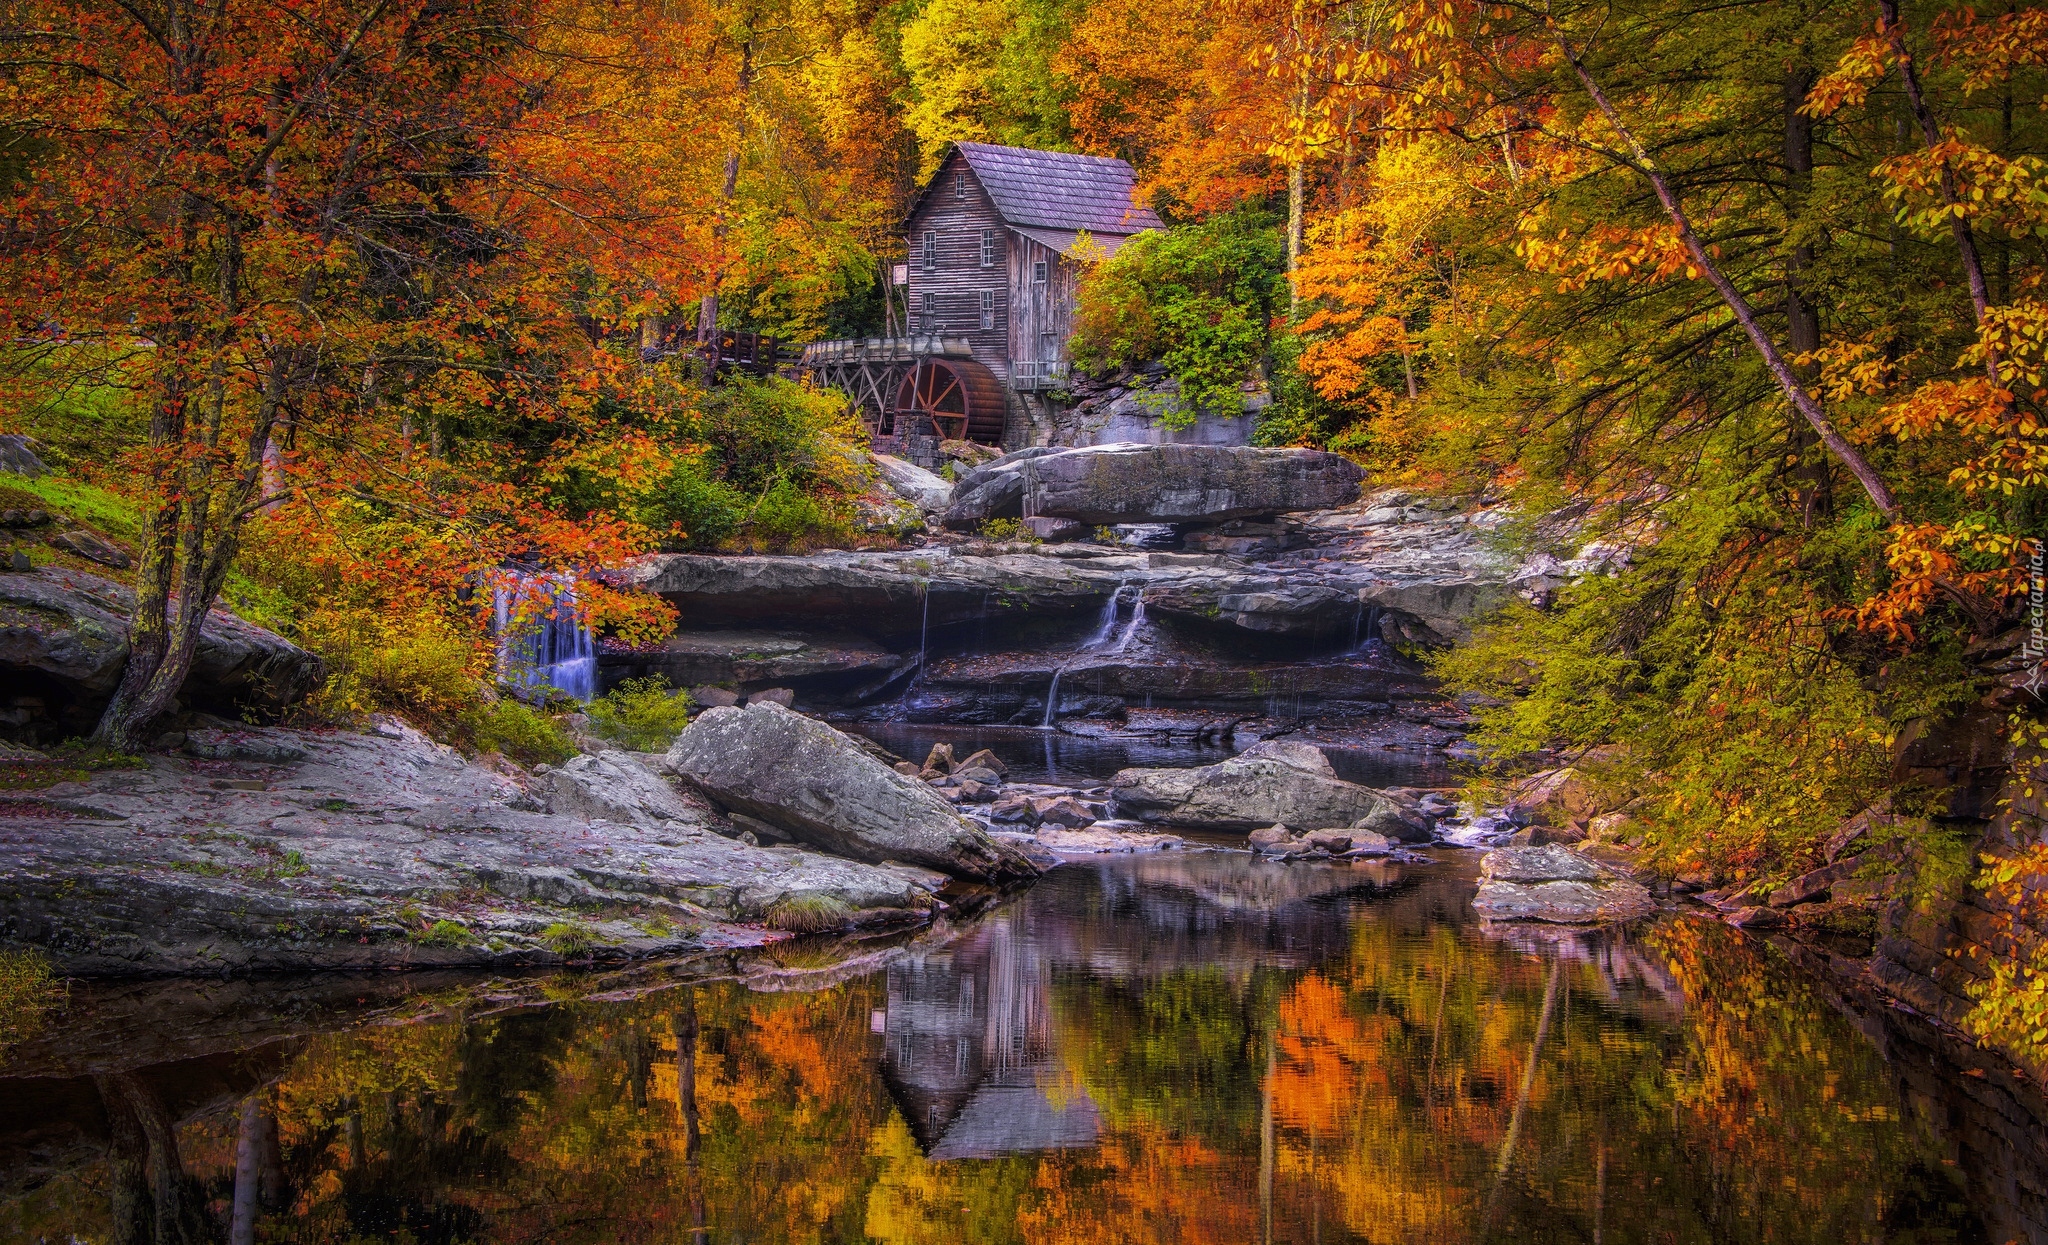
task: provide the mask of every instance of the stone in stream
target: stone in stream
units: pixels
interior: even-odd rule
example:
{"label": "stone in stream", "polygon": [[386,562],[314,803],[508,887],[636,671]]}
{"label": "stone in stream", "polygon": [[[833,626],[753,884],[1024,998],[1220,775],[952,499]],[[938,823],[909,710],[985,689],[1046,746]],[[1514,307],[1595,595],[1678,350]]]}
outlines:
{"label": "stone in stream", "polygon": [[1075,829],[1093,824],[1097,819],[1079,800],[1071,796],[1058,796],[1035,798],[1031,803],[1039,824]]}
{"label": "stone in stream", "polygon": [[699,716],[675,741],[668,754],[669,769],[721,804],[779,826],[799,841],[858,861],[901,861],[976,880],[996,882],[1032,877],[1041,870],[1014,847],[994,841],[982,828],[958,814],[938,791],[879,762],[838,730],[777,705],[756,703],[744,709],[713,709]]}
{"label": "stone in stream", "polygon": [[1000,778],[1008,775],[1008,766],[999,759],[993,751],[984,748],[971,754],[959,762],[959,769],[985,769],[991,771]]}
{"label": "stone in stream", "polygon": [[1650,913],[1656,907],[1646,888],[1584,855],[1561,846],[1501,848],[1488,853],[1481,861],[1481,882],[1473,903],[1475,911],[1489,920],[1584,924],[1623,920]]}
{"label": "stone in stream", "polygon": [[1364,472],[1340,455],[1307,449],[1222,446],[1113,444],[1006,456],[964,477],[944,518],[948,527],[971,529],[991,519],[1032,517],[1065,520],[1084,525],[1214,522],[1294,511],[1331,509],[1358,499]]}
{"label": "stone in stream", "polygon": [[1251,830],[1279,823],[1318,827],[1358,825],[1403,841],[1426,841],[1430,834],[1426,824],[1411,825],[1397,802],[1373,789],[1338,778],[1321,749],[1302,743],[1267,740],[1222,763],[1188,769],[1128,769],[1119,772],[1111,782],[1111,806],[1117,816],[1150,823],[1213,830]]}
{"label": "stone in stream", "polygon": [[1383,856],[1399,846],[1396,840],[1368,831],[1349,829],[1295,831],[1282,823],[1249,833],[1247,843],[1256,854],[1280,857],[1284,859]]}

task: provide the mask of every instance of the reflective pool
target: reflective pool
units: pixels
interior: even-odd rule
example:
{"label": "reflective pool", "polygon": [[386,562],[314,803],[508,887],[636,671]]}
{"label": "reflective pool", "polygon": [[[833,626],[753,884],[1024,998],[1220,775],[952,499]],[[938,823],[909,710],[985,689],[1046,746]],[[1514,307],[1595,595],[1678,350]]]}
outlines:
{"label": "reflective pool", "polygon": [[[1446,851],[1432,864],[1276,865],[1232,853],[1174,853],[1063,867],[982,917],[891,944],[786,943],[760,961],[491,982],[364,980],[362,1005],[275,1002],[270,1030],[185,1037],[171,1011],[154,1031],[131,990],[79,995],[69,1037],[24,1053],[0,1092],[0,1148],[8,1161],[0,1238],[124,1240],[113,1219],[154,1205],[194,1226],[184,1239],[228,1239],[240,1136],[256,1240],[466,1242],[1744,1242],[1985,1241],[1964,1158],[1822,988],[1767,945],[1713,921],[1680,913],[1609,933],[1486,929],[1470,916],[1471,856]],[[236,984],[244,1013],[267,987]]]}

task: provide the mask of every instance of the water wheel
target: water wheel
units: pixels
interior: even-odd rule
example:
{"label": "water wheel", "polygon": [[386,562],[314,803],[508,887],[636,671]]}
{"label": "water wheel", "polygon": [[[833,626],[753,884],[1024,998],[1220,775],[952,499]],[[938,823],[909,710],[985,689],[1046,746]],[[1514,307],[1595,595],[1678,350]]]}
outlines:
{"label": "water wheel", "polygon": [[1002,384],[985,366],[967,359],[931,359],[920,360],[903,378],[894,401],[898,431],[923,431],[917,427],[905,427],[905,417],[912,414],[924,416],[941,437],[1001,445],[1005,423],[1005,405]]}

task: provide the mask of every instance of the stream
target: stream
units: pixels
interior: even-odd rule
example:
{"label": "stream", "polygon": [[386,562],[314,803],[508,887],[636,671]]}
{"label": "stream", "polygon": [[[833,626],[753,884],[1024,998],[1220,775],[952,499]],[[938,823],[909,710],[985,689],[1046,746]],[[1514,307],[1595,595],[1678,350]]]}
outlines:
{"label": "stream", "polygon": [[[136,1189],[107,1158],[108,1100],[173,1128],[187,1215],[224,1226],[234,1212],[238,1131],[254,1127],[242,1177],[262,1241],[1118,1242],[1984,1242],[2040,1238],[2038,1155],[1987,1144],[1998,1108],[1961,1077],[1939,1078],[1770,944],[1696,913],[1670,913],[1615,930],[1487,929],[1470,914],[1477,854],[1434,848],[1424,861],[1285,865],[1203,850],[1071,862],[977,916],[862,946],[798,938],[757,957],[489,979],[458,973],[78,986],[57,1034],[0,1065],[0,1240],[116,1241],[111,1208]],[[1144,756],[1056,738],[1055,774],[1084,777]],[[268,1081],[265,1112],[237,1110],[242,1094]]]}

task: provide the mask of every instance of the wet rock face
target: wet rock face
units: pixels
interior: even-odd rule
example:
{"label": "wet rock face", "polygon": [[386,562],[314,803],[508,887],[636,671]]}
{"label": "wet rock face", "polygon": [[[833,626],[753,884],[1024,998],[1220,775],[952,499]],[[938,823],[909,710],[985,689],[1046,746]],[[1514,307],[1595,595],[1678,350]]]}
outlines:
{"label": "wet rock face", "polygon": [[1158,824],[1222,831],[1248,831],[1277,824],[1315,828],[1350,827],[1368,821],[1376,834],[1401,827],[1404,840],[1423,841],[1430,837],[1426,825],[1417,833],[1395,817],[1386,816],[1398,807],[1387,797],[1367,787],[1338,779],[1322,751],[1309,744],[1267,741],[1219,764],[1188,769],[1130,769],[1119,772],[1111,782],[1112,807],[1118,817]]}
{"label": "wet rock face", "polygon": [[998,882],[1035,876],[1040,870],[1011,846],[996,842],[923,781],[896,772],[836,729],[771,703],[750,703],[746,709],[724,708],[705,712],[678,737],[667,756],[669,769],[719,803],[780,828],[798,840],[853,859],[871,862],[901,861],[976,880]]}
{"label": "wet rock face", "polygon": [[1286,512],[1337,508],[1357,500],[1364,472],[1343,457],[1314,450],[1225,446],[1120,444],[1006,456],[962,480],[944,520],[948,526],[967,530],[994,518],[1046,517],[1090,525],[1170,523],[1214,523]]}
{"label": "wet rock face", "polygon": [[1473,902],[1475,911],[1488,920],[1583,924],[1629,919],[1652,911],[1655,905],[1645,888],[1587,857],[1560,845],[1496,849],[1481,860],[1481,885]]}
{"label": "wet rock face", "polygon": [[[128,619],[134,607],[134,593],[123,585],[83,572],[46,568],[29,573],[0,573],[0,679],[23,677],[58,686],[72,697],[74,714],[93,715],[117,685],[128,654]],[[218,610],[206,619],[183,698],[196,703],[277,711],[302,699],[326,675],[322,660],[273,633]]]}

